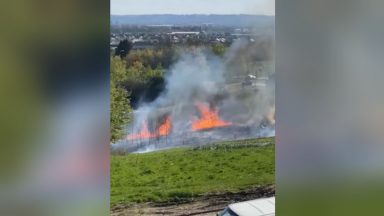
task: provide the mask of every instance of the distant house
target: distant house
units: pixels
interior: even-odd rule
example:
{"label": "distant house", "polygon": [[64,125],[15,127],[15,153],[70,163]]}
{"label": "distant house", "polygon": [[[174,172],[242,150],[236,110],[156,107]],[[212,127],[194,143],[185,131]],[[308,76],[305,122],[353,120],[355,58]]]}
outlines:
{"label": "distant house", "polygon": [[119,40],[115,38],[111,38],[110,43],[110,47],[117,47],[119,43]]}
{"label": "distant house", "polygon": [[200,34],[200,32],[186,31],[180,31],[176,32],[172,32],[169,34],[174,35],[196,35]]}
{"label": "distant house", "polygon": [[153,48],[154,45],[149,41],[148,41],[140,40],[142,41],[137,41],[133,43],[133,49],[136,50],[151,48]]}

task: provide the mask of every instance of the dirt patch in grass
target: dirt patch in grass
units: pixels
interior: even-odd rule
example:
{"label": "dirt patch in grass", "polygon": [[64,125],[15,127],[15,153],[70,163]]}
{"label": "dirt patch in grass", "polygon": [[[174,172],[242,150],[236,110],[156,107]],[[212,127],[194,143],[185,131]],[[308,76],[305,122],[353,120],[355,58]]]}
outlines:
{"label": "dirt patch in grass", "polygon": [[132,204],[119,204],[114,206],[111,210],[111,215],[116,216],[137,216],[141,215],[152,216],[166,215],[173,216],[199,215],[204,216],[213,216],[230,204],[233,203],[255,199],[263,197],[270,197],[275,195],[275,188],[272,184],[268,186],[265,186],[253,188],[237,192],[230,192],[211,194],[206,194],[196,198],[170,202]]}

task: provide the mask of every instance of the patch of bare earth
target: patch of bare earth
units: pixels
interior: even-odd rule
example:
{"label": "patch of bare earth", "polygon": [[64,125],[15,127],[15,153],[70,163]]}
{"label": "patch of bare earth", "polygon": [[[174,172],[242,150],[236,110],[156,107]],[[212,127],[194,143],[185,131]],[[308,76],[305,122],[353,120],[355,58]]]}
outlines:
{"label": "patch of bare earth", "polygon": [[120,205],[116,205],[111,208],[111,216],[158,216],[162,215],[173,216],[187,216],[191,215],[210,216],[214,216],[228,205],[232,203],[250,200],[265,197],[270,197],[275,194],[275,190],[274,186],[268,186],[264,187],[260,187],[246,190],[234,193],[229,192],[216,194],[207,194],[196,198],[164,203],[149,203]]}

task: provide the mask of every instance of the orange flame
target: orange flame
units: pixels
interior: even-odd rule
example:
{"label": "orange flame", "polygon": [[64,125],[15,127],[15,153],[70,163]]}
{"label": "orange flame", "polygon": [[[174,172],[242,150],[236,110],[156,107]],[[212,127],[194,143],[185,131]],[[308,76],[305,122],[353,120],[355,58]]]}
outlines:
{"label": "orange flame", "polygon": [[227,126],[233,124],[230,122],[226,122],[220,119],[219,115],[218,114],[218,110],[216,109],[211,110],[207,105],[201,103],[197,103],[196,106],[199,110],[201,114],[201,118],[192,122],[192,130],[195,131],[208,129],[218,127],[222,127]]}
{"label": "orange flame", "polygon": [[152,136],[151,132],[149,131],[147,122],[144,122],[142,125],[142,127],[140,131],[140,132],[133,134],[128,135],[127,138],[128,140],[141,139],[147,138],[151,138]]}
{"label": "orange flame", "polygon": [[169,134],[171,127],[171,119],[168,115],[167,117],[163,124],[159,127],[157,132],[158,132],[157,136],[165,136]]}
{"label": "orange flame", "polygon": [[128,135],[127,138],[129,140],[141,139],[145,139],[154,138],[162,136],[166,136],[170,133],[171,127],[171,119],[168,115],[167,118],[165,120],[158,128],[155,132],[151,133],[148,128],[148,123],[146,122],[143,123],[141,130],[137,133]]}

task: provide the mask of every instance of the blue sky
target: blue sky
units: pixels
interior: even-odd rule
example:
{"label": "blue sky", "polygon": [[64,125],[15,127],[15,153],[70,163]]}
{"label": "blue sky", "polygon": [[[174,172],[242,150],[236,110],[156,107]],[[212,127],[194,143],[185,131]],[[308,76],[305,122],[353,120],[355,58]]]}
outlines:
{"label": "blue sky", "polygon": [[111,14],[116,15],[126,15],[149,14],[252,14],[275,15],[275,0],[111,0]]}

